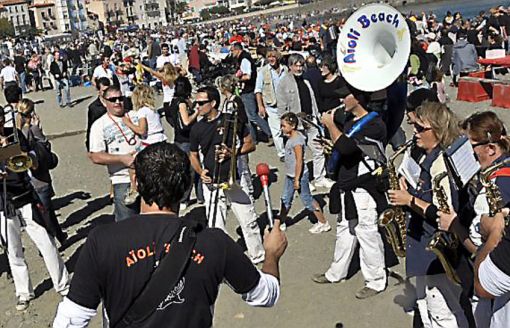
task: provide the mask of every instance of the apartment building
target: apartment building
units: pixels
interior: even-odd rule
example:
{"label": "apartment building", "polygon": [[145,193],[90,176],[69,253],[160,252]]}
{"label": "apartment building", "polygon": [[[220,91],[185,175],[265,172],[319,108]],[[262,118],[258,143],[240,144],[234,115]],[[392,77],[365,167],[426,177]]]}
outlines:
{"label": "apartment building", "polygon": [[8,19],[12,24],[14,28],[15,35],[19,35],[28,31],[31,27],[30,21],[29,6],[29,2],[24,0],[5,0],[0,2],[0,17]]}

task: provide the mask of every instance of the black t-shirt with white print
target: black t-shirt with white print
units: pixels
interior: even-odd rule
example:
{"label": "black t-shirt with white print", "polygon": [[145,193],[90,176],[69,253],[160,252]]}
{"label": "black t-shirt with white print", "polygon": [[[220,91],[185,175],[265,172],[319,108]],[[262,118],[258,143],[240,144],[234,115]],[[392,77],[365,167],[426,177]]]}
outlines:
{"label": "black t-shirt with white print", "polygon": [[[233,132],[234,127],[232,123],[224,124],[224,119],[233,121],[231,114],[219,114],[218,117],[210,121],[205,118],[193,125],[190,135],[190,150],[193,152],[201,152],[203,156],[203,160],[204,168],[209,171],[209,176],[213,178],[213,181],[222,183],[227,181],[229,177],[230,164],[231,160],[227,159],[220,163],[215,164],[215,146],[221,144],[224,139],[228,147],[232,148]],[[249,130],[246,124],[242,124],[241,119],[238,117],[237,134],[237,149],[239,150],[242,145],[244,137],[249,136]],[[219,179],[214,178],[218,175],[214,171],[216,165],[219,165]],[[226,125],[228,131],[223,131]]]}
{"label": "black t-shirt with white print", "polygon": [[[166,248],[166,242],[161,239],[168,224],[179,226],[179,220],[170,215],[152,214],[150,215],[139,215],[127,220],[97,228],[90,233],[79,257],[68,297],[72,301],[87,308],[96,309],[102,298],[111,324],[116,323],[123,316],[149,279],[154,267],[157,255],[168,249],[167,257],[172,255],[171,249]],[[212,327],[212,309],[218,294],[219,286],[224,279],[237,294],[247,293],[259,283],[260,274],[237,244],[220,229],[209,228],[199,232],[190,263],[182,279],[176,285],[165,300],[159,305],[153,315],[144,323],[143,327]]]}

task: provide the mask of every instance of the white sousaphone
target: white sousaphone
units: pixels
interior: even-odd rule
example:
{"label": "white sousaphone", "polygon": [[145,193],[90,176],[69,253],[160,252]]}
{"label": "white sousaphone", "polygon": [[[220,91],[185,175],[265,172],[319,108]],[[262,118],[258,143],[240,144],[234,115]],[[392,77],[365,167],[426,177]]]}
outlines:
{"label": "white sousaphone", "polygon": [[361,8],[352,14],[343,27],[338,40],[337,49],[338,66],[345,80],[354,87],[360,90],[370,92],[381,90],[391,85],[404,70],[409,58],[411,45],[410,32],[405,19],[395,8],[385,4],[371,4]]}

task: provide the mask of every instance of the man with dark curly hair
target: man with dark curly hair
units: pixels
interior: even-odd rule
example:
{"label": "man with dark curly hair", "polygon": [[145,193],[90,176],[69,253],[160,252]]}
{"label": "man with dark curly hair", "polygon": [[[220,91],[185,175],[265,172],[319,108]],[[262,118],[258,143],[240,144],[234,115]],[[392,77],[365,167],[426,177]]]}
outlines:
{"label": "man with dark curly hair", "polygon": [[158,274],[158,269],[165,266],[166,257],[176,256],[178,247],[169,236],[182,235],[184,230],[177,230],[182,226],[195,227],[196,240],[190,259],[175,285],[164,285],[160,288],[167,288],[168,294],[161,300],[154,300],[159,304],[139,326],[148,327],[211,327],[214,307],[220,284],[224,281],[250,305],[267,307],[274,306],[279,296],[279,260],[285,250],[287,243],[285,235],[280,231],[278,220],[271,232],[266,232],[264,247],[266,254],[262,269],[258,270],[237,244],[220,229],[212,228],[202,229],[190,223],[190,218],[178,218],[179,202],[191,184],[190,163],[186,154],[175,145],[166,143],[158,143],[147,147],[136,156],[135,165],[138,190],[142,198],[141,213],[121,222],[99,227],[90,233],[79,258],[69,293],[59,306],[53,327],[84,327],[96,313],[97,307],[102,299],[110,327],[114,327],[125,318],[129,308],[140,295],[146,284]]}

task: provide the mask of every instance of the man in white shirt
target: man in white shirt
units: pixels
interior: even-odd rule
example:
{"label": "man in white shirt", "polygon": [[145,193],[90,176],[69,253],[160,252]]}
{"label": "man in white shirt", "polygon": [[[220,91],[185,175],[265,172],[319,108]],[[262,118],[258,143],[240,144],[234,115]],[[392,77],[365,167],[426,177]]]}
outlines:
{"label": "man in white shirt", "polygon": [[[123,102],[124,98],[119,87],[114,84],[106,89],[101,98],[103,104],[108,111],[93,123],[91,128],[89,140],[89,157],[94,164],[106,165],[114,191],[114,209],[115,221],[120,221],[125,219],[138,212],[137,210],[124,205],[123,200],[126,193],[130,187],[130,180],[128,168],[132,165],[136,149],[140,142],[132,130],[127,127],[123,122],[123,118],[125,114]],[[135,124],[138,124],[136,117],[130,117]]]}
{"label": "man in white shirt", "polygon": [[160,69],[163,68],[164,64],[171,62],[171,58],[169,49],[169,45],[165,43],[164,42],[161,46],[161,48],[162,54],[156,58],[156,69]]}
{"label": "man in white shirt", "polygon": [[114,83],[114,73],[111,67],[110,61],[110,57],[106,56],[107,55],[102,55],[101,60],[101,65],[97,66],[94,70],[92,77],[92,83],[95,87],[97,78],[105,77],[109,79],[112,84]]}
{"label": "man in white shirt", "polygon": [[7,58],[5,59],[4,60],[4,67],[0,72],[0,87],[3,89],[11,85],[18,85],[19,81],[19,77],[13,65],[12,61],[8,58]]}

